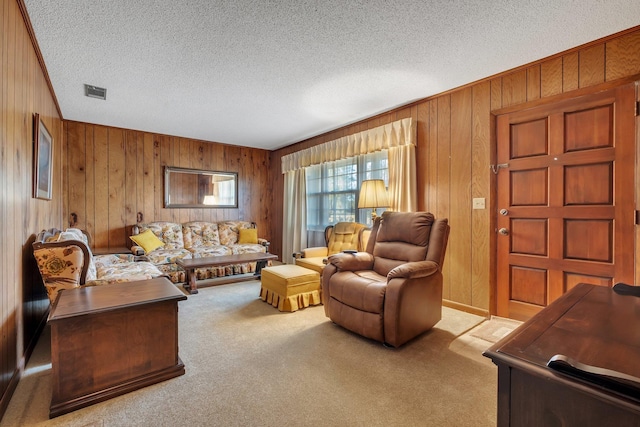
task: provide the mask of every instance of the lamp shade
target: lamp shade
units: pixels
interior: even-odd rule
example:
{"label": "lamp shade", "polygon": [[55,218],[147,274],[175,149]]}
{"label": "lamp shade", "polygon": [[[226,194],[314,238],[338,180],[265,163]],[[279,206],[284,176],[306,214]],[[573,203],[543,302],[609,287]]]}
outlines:
{"label": "lamp shade", "polygon": [[373,180],[366,180],[362,182],[362,186],[360,192],[358,204],[358,208],[368,208],[389,207],[390,205],[386,189],[383,180],[379,179],[375,179]]}

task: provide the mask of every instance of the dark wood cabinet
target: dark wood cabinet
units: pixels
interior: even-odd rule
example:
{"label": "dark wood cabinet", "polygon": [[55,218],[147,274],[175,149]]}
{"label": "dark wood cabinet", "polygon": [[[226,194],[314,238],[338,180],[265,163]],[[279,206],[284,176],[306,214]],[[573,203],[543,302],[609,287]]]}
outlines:
{"label": "dark wood cabinet", "polygon": [[640,384],[634,384],[621,391],[593,379],[557,371],[547,366],[549,359],[559,354],[583,364],[608,370],[640,379],[640,297],[631,295],[619,295],[610,288],[584,284],[579,284],[484,353],[498,366],[498,426],[542,426],[547,427],[560,426],[567,427],[640,426]]}
{"label": "dark wood cabinet", "polygon": [[166,277],[148,280],[61,291],[52,309],[48,321],[51,326],[52,390],[50,417],[54,417],[140,388],[184,374],[184,366],[178,355],[178,302],[187,298]]}

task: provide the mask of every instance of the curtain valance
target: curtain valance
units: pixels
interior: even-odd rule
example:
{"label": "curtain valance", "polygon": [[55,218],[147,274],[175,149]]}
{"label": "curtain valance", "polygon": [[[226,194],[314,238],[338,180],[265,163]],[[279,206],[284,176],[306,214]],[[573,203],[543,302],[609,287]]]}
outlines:
{"label": "curtain valance", "polygon": [[388,124],[347,136],[308,148],[282,157],[282,173],[283,173],[318,164],[370,153],[387,149],[416,144],[416,130],[414,121],[410,118],[405,118]]}

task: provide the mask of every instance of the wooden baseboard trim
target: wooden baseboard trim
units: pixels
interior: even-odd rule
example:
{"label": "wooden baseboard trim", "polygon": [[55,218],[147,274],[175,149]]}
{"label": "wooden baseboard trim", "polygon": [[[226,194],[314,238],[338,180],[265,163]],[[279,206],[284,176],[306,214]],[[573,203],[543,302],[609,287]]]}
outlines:
{"label": "wooden baseboard trim", "polygon": [[443,300],[443,306],[444,306],[462,311],[477,315],[482,316],[488,319],[490,318],[490,314],[488,310],[483,309],[456,302],[444,299]]}

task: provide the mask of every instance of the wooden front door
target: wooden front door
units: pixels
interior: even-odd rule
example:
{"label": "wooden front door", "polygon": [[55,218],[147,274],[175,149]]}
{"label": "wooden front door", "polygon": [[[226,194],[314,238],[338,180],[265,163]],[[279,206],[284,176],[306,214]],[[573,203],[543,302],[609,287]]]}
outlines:
{"label": "wooden front door", "polygon": [[605,91],[498,116],[496,126],[498,164],[502,164],[497,176],[497,315],[525,321],[580,282],[611,287],[616,282],[634,283],[634,212],[635,123],[634,119],[635,85],[631,84]]}

